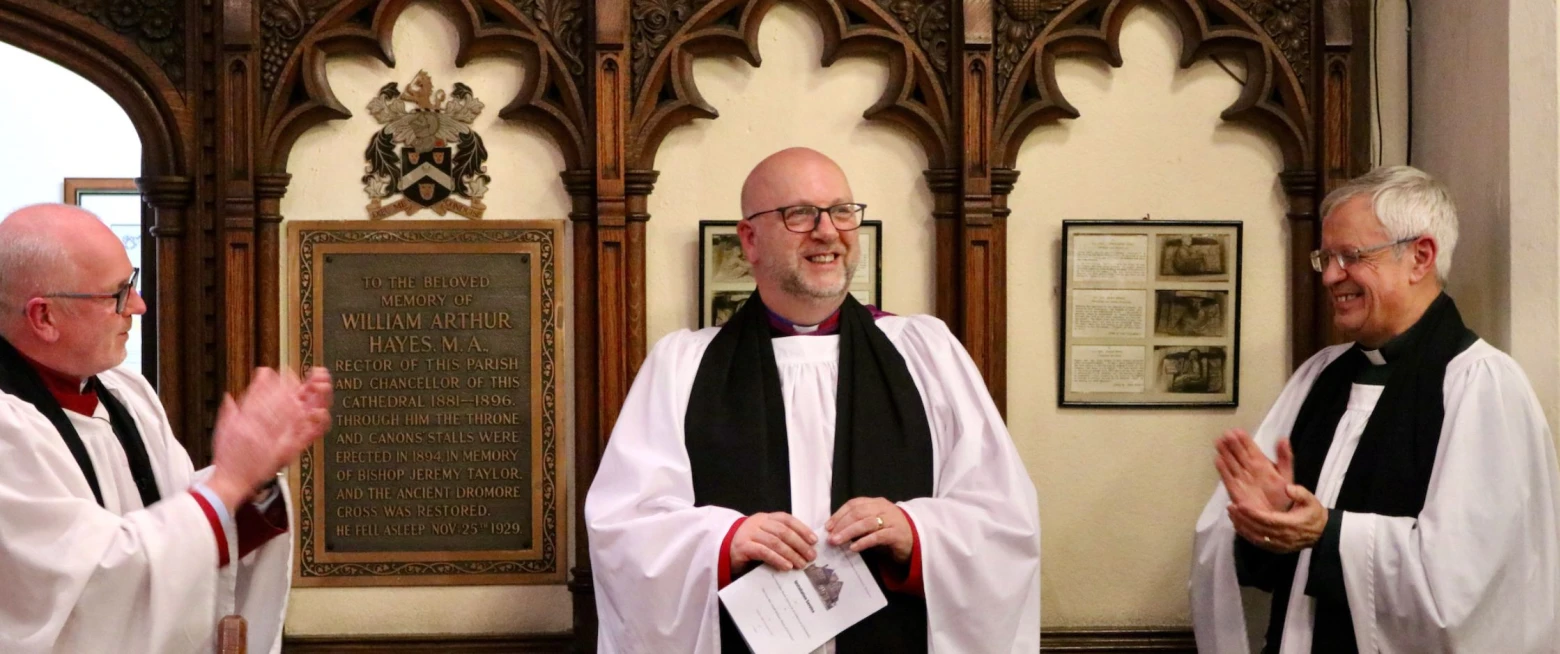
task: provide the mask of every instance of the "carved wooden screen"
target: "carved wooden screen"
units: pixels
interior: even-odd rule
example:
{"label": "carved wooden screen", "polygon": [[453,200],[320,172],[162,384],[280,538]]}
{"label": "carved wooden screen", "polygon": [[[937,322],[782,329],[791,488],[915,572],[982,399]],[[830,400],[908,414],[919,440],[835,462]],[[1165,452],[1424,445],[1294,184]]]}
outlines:
{"label": "carved wooden screen", "polygon": [[[0,0],[0,38],[66,65],[104,88],[125,107],[143,140],[145,163],[139,186],[154,210],[159,304],[159,389],[196,461],[206,459],[205,439],[221,391],[241,389],[251,367],[279,363],[279,203],[290,183],[285,168],[294,142],[311,126],[350,115],[323,75],[326,58],[345,52],[366,53],[390,64],[389,30],[410,0],[70,0]],[[670,130],[695,118],[717,118],[692,79],[693,59],[716,54],[736,55],[757,66],[757,29],[773,0],[437,0],[458,24],[458,64],[487,52],[514,52],[538,72],[500,112],[505,119],[538,125],[550,135],[568,167],[559,180],[572,199],[576,488],[588,488],[607,435],[645,351],[645,240],[656,150]],[[824,28],[825,64],[865,52],[887,58],[891,75],[886,93],[863,115],[905,126],[925,151],[936,226],[936,311],[963,340],[1001,405],[1006,395],[1006,198],[1022,177],[1013,167],[1020,143],[1037,126],[1079,115],[1056,85],[1056,61],[1064,57],[1094,57],[1119,67],[1121,22],[1140,0],[800,0]],[[1325,310],[1304,256],[1320,239],[1316,206],[1325,190],[1363,169],[1364,85],[1362,29],[1366,4],[1357,0],[1154,0],[1172,14],[1182,36],[1182,66],[1215,55],[1241,59],[1248,73],[1239,97],[1222,116],[1259,128],[1281,147],[1291,241],[1292,361],[1302,360],[1324,343]],[[576,536],[575,624],[592,634],[595,616],[586,543]]]}

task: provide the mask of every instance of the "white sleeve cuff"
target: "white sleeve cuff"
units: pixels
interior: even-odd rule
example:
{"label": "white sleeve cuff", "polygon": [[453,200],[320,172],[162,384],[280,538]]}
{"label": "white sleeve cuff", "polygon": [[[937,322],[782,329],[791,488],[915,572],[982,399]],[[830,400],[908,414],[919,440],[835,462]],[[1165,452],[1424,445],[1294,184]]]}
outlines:
{"label": "white sleeve cuff", "polygon": [[263,487],[264,498],[252,502],[253,506],[262,513],[268,510],[271,505],[281,496],[279,481],[273,479],[270,483]]}
{"label": "white sleeve cuff", "polygon": [[198,482],[193,486],[193,490],[198,493],[207,500],[217,514],[222,524],[226,530],[231,530],[235,528],[234,520],[229,510],[214,492],[203,482]]}

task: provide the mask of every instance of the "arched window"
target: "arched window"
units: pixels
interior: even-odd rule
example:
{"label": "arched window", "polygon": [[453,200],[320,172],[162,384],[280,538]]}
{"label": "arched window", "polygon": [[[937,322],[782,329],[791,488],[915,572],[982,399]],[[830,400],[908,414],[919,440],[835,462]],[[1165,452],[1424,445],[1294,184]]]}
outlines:
{"label": "arched window", "polygon": [[48,89],[33,101],[0,102],[0,124],[12,126],[7,138],[8,157],[0,158],[0,218],[23,206],[56,201],[80,206],[98,215],[122,238],[132,265],[141,269],[138,285],[148,306],[148,315],[135,318],[124,365],[141,372],[156,384],[156,338],[149,326],[154,324],[155,255],[148,239],[148,215],[133,179],[142,174],[142,142],[128,114],[108,93],[72,70],[32,53],[0,41],[0,70],[7,70],[9,84],[18,89]]}

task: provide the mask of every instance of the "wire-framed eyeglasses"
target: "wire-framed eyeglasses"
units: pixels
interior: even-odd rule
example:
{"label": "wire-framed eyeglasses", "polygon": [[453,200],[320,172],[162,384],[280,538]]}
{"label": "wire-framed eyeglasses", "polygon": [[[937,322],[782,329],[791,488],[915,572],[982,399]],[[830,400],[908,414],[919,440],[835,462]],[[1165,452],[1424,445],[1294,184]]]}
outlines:
{"label": "wire-framed eyeglasses", "polygon": [[768,213],[777,212],[781,215],[783,223],[787,230],[798,233],[808,233],[814,231],[820,223],[823,215],[828,215],[834,228],[839,231],[848,231],[856,229],[862,224],[867,205],[859,203],[845,203],[826,207],[820,207],[812,205],[799,205],[789,206],[757,212],[746,217],[750,219]]}
{"label": "wire-framed eyeglasses", "polygon": [[84,299],[115,299],[115,313],[124,314],[131,293],[136,289],[139,275],[139,268],[133,268],[129,280],[125,283],[114,293],[51,293],[40,296],[49,298]]}
{"label": "wire-framed eyeglasses", "polygon": [[1320,249],[1310,252],[1310,258],[1313,268],[1317,272],[1325,272],[1332,260],[1336,259],[1341,269],[1346,270],[1367,256],[1379,251],[1409,243],[1418,239],[1421,235],[1416,235],[1394,241],[1370,247],[1337,252],[1325,249]]}

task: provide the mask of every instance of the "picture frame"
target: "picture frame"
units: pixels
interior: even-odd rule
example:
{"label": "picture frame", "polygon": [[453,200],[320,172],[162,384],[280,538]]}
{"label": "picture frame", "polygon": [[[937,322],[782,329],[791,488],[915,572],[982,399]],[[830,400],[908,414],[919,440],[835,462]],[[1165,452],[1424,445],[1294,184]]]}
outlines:
{"label": "picture frame", "polygon": [[[699,222],[699,277],[700,283],[698,328],[719,327],[737,311],[757,286],[743,253],[737,233],[738,220],[707,220]],[[860,251],[860,262],[848,291],[864,305],[877,305],[881,310],[882,284],[882,236],[881,221],[865,220],[858,229],[858,247]]]}
{"label": "picture frame", "polygon": [[1063,222],[1060,319],[1058,359],[1058,405],[1063,407],[1190,408],[1238,406],[1242,246],[1241,221],[1190,221],[1092,220]]}

